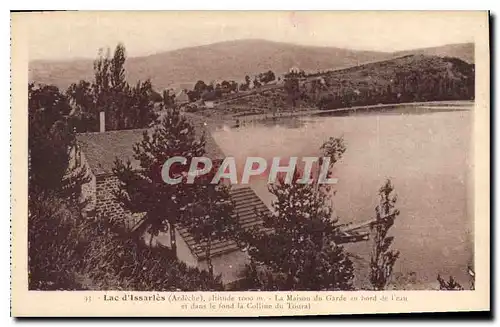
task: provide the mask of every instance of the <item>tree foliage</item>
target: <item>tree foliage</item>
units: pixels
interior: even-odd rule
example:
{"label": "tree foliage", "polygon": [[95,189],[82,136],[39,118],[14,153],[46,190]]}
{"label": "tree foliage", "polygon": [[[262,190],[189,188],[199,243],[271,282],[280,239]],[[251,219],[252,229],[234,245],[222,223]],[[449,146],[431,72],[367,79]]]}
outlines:
{"label": "tree foliage", "polygon": [[258,78],[256,76],[253,81],[253,88],[256,89],[260,88],[262,85]]}
{"label": "tree foliage", "polygon": [[111,58],[108,50],[104,56],[101,50],[94,64],[94,80],[90,82],[83,80],[70,86],[66,93],[74,110],[74,117],[82,122],[77,127],[79,131],[99,131],[99,112],[104,111],[106,115],[105,130],[116,130],[148,127],[156,118],[154,110],[154,103],[158,101],[158,95],[153,89],[151,82],[147,80],[143,82],[139,81],[134,85],[130,85],[126,80],[125,64],[126,58],[126,52],[123,44],[118,44]]}
{"label": "tree foliage", "polygon": [[207,84],[202,80],[198,80],[196,84],[194,85],[193,90],[189,90],[187,93],[190,103],[201,99],[204,101],[214,101],[221,98],[225,95],[232,93],[236,93],[240,90],[238,88],[238,84],[234,81],[224,80],[221,82],[213,85],[213,83]]}
{"label": "tree foliage", "polygon": [[64,186],[63,182],[68,166],[70,147],[74,140],[74,136],[71,130],[71,126],[66,118],[70,111],[70,107],[66,98],[59,90],[56,86],[48,85],[40,85],[28,84],[28,144],[30,165],[29,166],[29,185],[30,191],[38,191],[43,190],[47,191],[60,192],[63,190]]}
{"label": "tree foliage", "polygon": [[269,70],[269,71],[261,73],[260,73],[258,77],[260,82],[264,84],[267,84],[275,80],[276,79],[275,75],[273,71]]}
{"label": "tree foliage", "polygon": [[331,137],[326,141],[324,142],[320,148],[324,156],[330,158],[330,164],[332,166],[340,160],[344,154],[347,148],[346,147],[345,142],[343,137],[334,138],[336,137]]}
{"label": "tree foliage", "polygon": [[297,101],[300,97],[300,95],[299,78],[294,75],[289,75],[291,76],[286,77],[284,81],[284,89],[286,93],[287,98],[287,102],[294,108],[295,108],[297,104]]}
{"label": "tree foliage", "polygon": [[394,265],[399,256],[399,252],[391,249],[394,237],[387,235],[390,228],[393,226],[395,219],[399,214],[399,210],[395,209],[395,205],[397,198],[393,193],[394,188],[390,180],[387,180],[385,184],[379,189],[380,203],[376,208],[376,220],[371,226],[373,237],[373,245],[370,264],[370,282],[375,290],[384,290],[390,279]]}
{"label": "tree foliage", "polygon": [[76,255],[76,250],[72,245],[73,239],[78,236],[75,224],[78,214],[78,204],[79,187],[85,180],[86,175],[80,170],[71,171],[68,169],[71,147],[74,141],[74,136],[68,116],[70,112],[70,107],[66,98],[56,86],[28,84],[28,149],[29,153],[28,188],[28,280],[30,289],[75,289],[80,287],[74,278],[73,274]]}
{"label": "tree foliage", "polygon": [[64,200],[46,192],[37,192],[30,196],[28,212],[28,289],[33,290],[70,290],[81,289],[82,287],[75,277],[80,254],[75,244],[79,236],[77,223],[78,213],[67,206]]}
{"label": "tree foliage", "polygon": [[169,89],[171,90],[164,90],[161,96],[161,100],[162,98],[164,108],[169,109],[173,109],[175,106],[175,100],[176,96],[173,90]]}
{"label": "tree foliage", "polygon": [[464,288],[457,282],[455,280],[452,276],[450,276],[448,281],[445,281],[438,273],[437,279],[440,285],[440,290],[464,290]]}
{"label": "tree foliage", "polygon": [[91,280],[93,289],[106,290],[163,291],[197,291],[222,290],[223,287],[219,277],[214,278],[204,271],[187,267],[185,263],[178,261],[170,249],[161,246],[151,247],[132,238],[127,234],[116,233],[110,228],[113,224],[106,223],[106,219],[100,218],[89,223],[86,237],[89,241],[85,248],[83,258],[84,264],[81,268],[81,274]]}
{"label": "tree foliage", "polygon": [[[475,88],[475,66],[456,58],[414,55],[410,55],[386,61],[372,63],[334,71],[324,71],[306,74],[304,71],[296,70],[284,75],[284,87],[276,90],[281,102],[286,102],[288,106],[294,109],[298,107],[306,109],[317,108],[326,110],[356,106],[368,106],[382,104],[451,100],[474,100]],[[272,108],[271,103],[265,96],[269,89],[263,87],[263,91],[241,99],[236,99],[233,103],[238,105],[257,106],[261,108]],[[242,91],[250,89],[250,83],[239,86]]]}
{"label": "tree foliage", "polygon": [[[244,241],[248,243],[248,251],[253,261],[247,271],[247,278],[255,281],[254,287],[273,290],[348,290],[353,288],[352,282],[354,275],[353,264],[342,247],[336,244],[339,233],[338,219],[334,217],[330,201],[330,188],[326,185],[318,187],[314,184],[300,184],[296,182],[300,176],[297,171],[292,182],[288,183],[280,177],[278,183],[269,185],[269,192],[275,196],[272,212],[263,214],[264,228],[257,228],[243,234]],[[335,142],[340,145],[337,149],[339,153],[329,153],[339,159],[346,149],[340,139]],[[261,269],[254,268],[260,265]]]}
{"label": "tree foliage", "polygon": [[78,290],[82,289],[97,290],[171,291],[195,291],[222,290],[223,287],[219,277],[210,276],[207,272],[188,267],[173,256],[167,248],[159,247],[153,248],[138,242],[128,234],[121,233],[114,228],[114,224],[103,217],[98,217],[83,219],[78,213],[69,207],[64,199],[43,196],[30,207],[29,215],[30,227],[28,233],[29,246],[28,253],[28,278],[30,290]]}
{"label": "tree foliage", "polygon": [[[170,231],[172,247],[175,251],[176,246],[174,229],[180,216],[181,200],[186,195],[185,178],[192,158],[203,156],[205,152],[205,137],[198,138],[192,125],[180,113],[176,108],[168,111],[161,121],[154,129],[151,134],[145,131],[142,140],[134,146],[134,157],[139,163],[139,167],[132,167],[130,161],[125,163],[119,160],[115,162],[114,172],[120,181],[120,188],[116,195],[125,208],[133,213],[145,213],[145,225],[152,237],[162,232]],[[187,165],[176,165],[170,172],[170,178],[184,178],[183,182],[176,185],[171,185],[164,182],[162,178],[162,168],[166,160],[178,156],[184,157],[187,161]]]}
{"label": "tree foliage", "polygon": [[276,184],[270,186],[269,191],[277,198],[273,205],[273,213],[263,216],[265,229],[251,231],[245,238],[249,245],[249,253],[255,262],[264,266],[266,280],[260,282],[258,286],[263,287],[271,285],[273,289],[286,290],[347,290],[352,288],[353,270],[352,263],[341,246],[335,245],[335,240],[338,230],[337,219],[332,219],[332,209],[327,205],[328,197],[324,192],[315,191],[315,186],[310,184],[300,184],[296,183],[288,184],[282,180]]}
{"label": "tree foliage", "polygon": [[316,105],[321,109],[330,109],[380,104],[451,100],[474,100],[475,88],[475,72],[474,65],[468,64],[456,58],[449,58],[419,57],[409,56],[397,59],[397,63],[387,62],[385,67],[375,67],[384,63],[375,63],[361,68],[357,67],[325,75],[326,87],[319,92],[313,92],[312,88],[303,95],[305,102]]}

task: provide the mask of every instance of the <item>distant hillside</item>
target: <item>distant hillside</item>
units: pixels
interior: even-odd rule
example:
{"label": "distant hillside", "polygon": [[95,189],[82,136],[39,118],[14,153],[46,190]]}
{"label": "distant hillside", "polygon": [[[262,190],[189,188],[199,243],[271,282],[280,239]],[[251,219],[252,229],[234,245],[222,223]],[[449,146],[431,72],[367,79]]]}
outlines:
{"label": "distant hillside", "polygon": [[462,44],[452,44],[436,47],[425,48],[403,51],[397,52],[393,54],[397,57],[400,57],[405,55],[414,54],[419,54],[431,56],[446,57],[452,57],[460,59],[470,64],[474,63],[474,43],[464,43]]}
{"label": "distant hillside", "polygon": [[[250,39],[224,42],[175,50],[142,57],[132,57],[128,58],[125,65],[128,79],[130,83],[150,78],[155,89],[160,90],[173,87],[177,89],[192,86],[198,80],[210,81],[227,79],[242,82],[246,74],[252,77],[261,72],[271,70],[278,74],[282,74],[288,71],[292,67],[297,67],[308,72],[346,68],[365,63],[374,62],[410,54],[419,54],[455,57],[470,63],[474,63],[474,45],[470,43],[466,44],[455,44],[432,48],[418,49],[393,53],[353,50],[331,47],[317,47]],[[47,84],[53,84],[65,90],[72,83],[77,82],[82,79],[93,80],[93,59],[77,59],[65,61],[34,61],[30,63],[29,70],[30,81]]]}
{"label": "distant hillside", "polygon": [[362,105],[371,105],[381,103],[389,103],[446,100],[469,100],[474,98],[474,65],[456,58],[419,55],[407,55],[401,57],[339,70],[320,76],[303,79],[297,87],[297,91],[292,94],[283,87],[252,94],[248,96],[225,102],[221,105],[221,109],[243,111],[261,112],[278,108],[285,110],[292,107],[331,109]]}
{"label": "distant hillside", "polygon": [[[177,87],[181,84],[193,84],[200,79],[205,81],[229,79],[243,82],[245,75],[253,76],[264,71],[271,70],[279,74],[287,72],[290,68],[295,66],[307,71],[313,71],[343,68],[388,58],[388,53],[365,51],[357,51],[339,48],[306,46],[260,40],[238,40],[176,50],[143,57],[132,57],[128,58],[125,65],[129,82],[151,78],[154,87],[159,90],[173,86]],[[62,88],[66,88],[72,83],[82,79],[93,80],[93,60],[78,59],[73,61],[35,61],[30,63],[30,80],[47,84],[54,84]]]}

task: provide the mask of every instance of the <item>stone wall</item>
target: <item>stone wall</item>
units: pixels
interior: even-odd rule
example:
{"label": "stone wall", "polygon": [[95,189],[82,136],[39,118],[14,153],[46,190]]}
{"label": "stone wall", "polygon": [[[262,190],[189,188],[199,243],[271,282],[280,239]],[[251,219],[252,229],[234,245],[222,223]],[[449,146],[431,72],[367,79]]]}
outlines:
{"label": "stone wall", "polygon": [[85,177],[89,179],[81,184],[81,191],[79,199],[83,214],[87,216],[89,215],[93,215],[96,205],[96,179],[89,166],[84,154],[78,147],[75,146],[70,149],[68,170],[67,171],[67,176],[73,175],[73,176],[83,172]]}
{"label": "stone wall", "polygon": [[123,208],[120,202],[116,198],[115,193],[118,189],[119,181],[117,177],[113,175],[108,175],[104,176],[97,176],[96,181],[96,214],[99,216],[103,216],[118,222],[124,222],[124,227],[131,230],[140,220],[143,216],[143,214],[133,214]]}

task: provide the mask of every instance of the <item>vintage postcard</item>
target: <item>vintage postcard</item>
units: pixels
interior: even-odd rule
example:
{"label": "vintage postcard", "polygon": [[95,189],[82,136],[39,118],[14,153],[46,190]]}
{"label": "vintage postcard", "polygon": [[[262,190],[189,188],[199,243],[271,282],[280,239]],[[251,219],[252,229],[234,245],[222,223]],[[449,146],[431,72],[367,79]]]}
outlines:
{"label": "vintage postcard", "polygon": [[12,38],[12,315],[18,317],[43,316],[279,316],[472,311],[490,311],[490,225],[489,126],[490,113],[489,12],[330,12],[326,11],[220,12],[74,12],[27,12],[11,14]]}

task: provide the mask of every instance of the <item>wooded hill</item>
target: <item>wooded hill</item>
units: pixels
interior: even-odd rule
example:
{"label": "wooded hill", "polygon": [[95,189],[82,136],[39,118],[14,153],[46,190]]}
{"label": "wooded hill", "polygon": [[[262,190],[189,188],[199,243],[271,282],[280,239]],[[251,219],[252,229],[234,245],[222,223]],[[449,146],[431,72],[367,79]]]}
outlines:
{"label": "wooded hill", "polygon": [[297,89],[287,88],[286,84],[281,88],[277,88],[224,103],[224,107],[284,108],[299,107],[329,109],[386,103],[445,100],[469,100],[474,99],[474,65],[456,58],[419,55],[406,55],[399,58],[372,63],[299,79]]}

